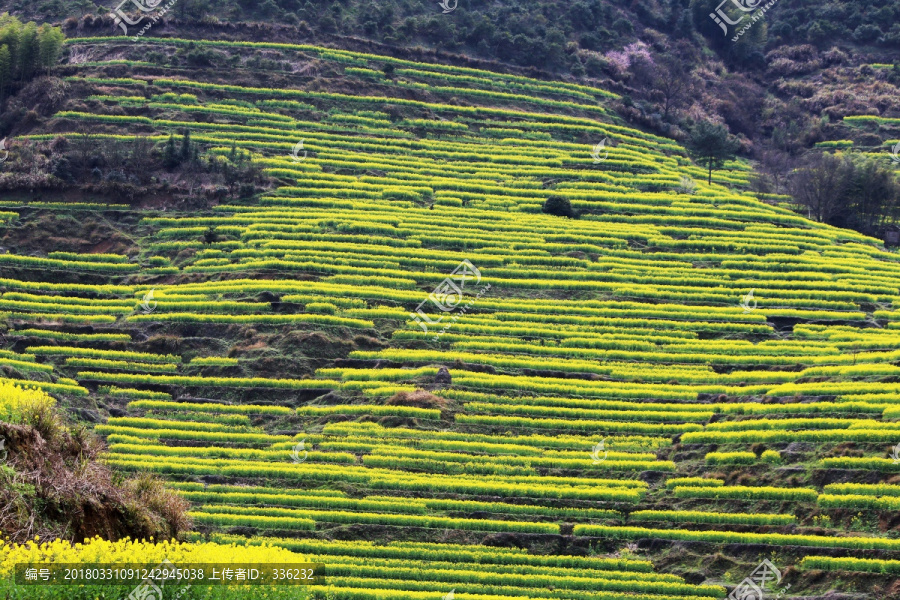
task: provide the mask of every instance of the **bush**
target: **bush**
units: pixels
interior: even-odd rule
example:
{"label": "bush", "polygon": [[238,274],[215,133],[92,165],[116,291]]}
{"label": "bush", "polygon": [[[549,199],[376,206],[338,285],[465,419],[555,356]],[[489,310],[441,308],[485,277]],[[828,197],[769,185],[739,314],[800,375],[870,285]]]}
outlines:
{"label": "bush", "polygon": [[761,458],[763,462],[770,464],[777,464],[781,463],[781,456],[779,452],[772,450],[767,450],[762,453]]}
{"label": "bush", "polygon": [[577,218],[577,213],[574,211],[568,198],[561,196],[550,196],[545,202],[542,208],[543,213],[570,218]]}
{"label": "bush", "polygon": [[874,41],[880,37],[882,33],[881,29],[877,26],[873,24],[863,24],[856,28],[853,33],[854,40],[861,43],[866,43]]}

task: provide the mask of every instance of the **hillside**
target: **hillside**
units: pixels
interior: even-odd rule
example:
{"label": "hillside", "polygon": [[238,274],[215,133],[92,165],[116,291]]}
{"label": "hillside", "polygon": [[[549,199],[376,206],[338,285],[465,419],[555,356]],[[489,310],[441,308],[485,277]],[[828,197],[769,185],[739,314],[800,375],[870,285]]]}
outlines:
{"label": "hillside", "polygon": [[112,36],[68,39],[68,62],[15,101],[35,114],[13,125],[0,208],[0,308],[5,325],[0,382],[32,386],[51,394],[70,419],[86,424],[109,445],[103,460],[119,473],[157,473],[191,505],[189,543],[264,546],[280,561],[286,549],[322,566],[309,597],[645,600],[751,598],[747,582],[765,559],[779,571],[762,580],[768,598],[898,598],[900,463],[898,256],[873,238],[798,216],[787,196],[751,191],[751,167],[740,159],[708,174],[677,141],[631,126],[614,109],[619,93],[587,85],[304,44],[144,38],[139,46]]}
{"label": "hillside", "polygon": [[[757,192],[786,193],[784,178],[819,143],[848,145],[883,162],[900,136],[895,120],[900,118],[900,62],[900,4],[895,0],[823,2],[800,0],[785,2],[698,0],[669,2],[605,0],[506,2],[483,3],[449,0],[412,3],[387,0],[376,5],[356,0],[321,2],[313,0],[179,0],[153,17],[153,36],[314,44],[421,61],[432,61],[603,87],[623,97],[612,106],[635,127],[684,142],[699,121],[723,123],[741,141],[741,154],[757,161],[761,176],[753,179]],[[0,10],[61,24],[70,38],[123,33],[110,14],[112,7],[85,0],[71,2],[0,0]],[[881,228],[844,216],[823,220],[881,238]],[[878,125],[861,130],[843,117],[872,117]],[[121,3],[116,7],[137,16],[137,3]],[[898,215],[895,206],[889,215],[894,222]],[[0,134],[9,133],[0,122]]]}

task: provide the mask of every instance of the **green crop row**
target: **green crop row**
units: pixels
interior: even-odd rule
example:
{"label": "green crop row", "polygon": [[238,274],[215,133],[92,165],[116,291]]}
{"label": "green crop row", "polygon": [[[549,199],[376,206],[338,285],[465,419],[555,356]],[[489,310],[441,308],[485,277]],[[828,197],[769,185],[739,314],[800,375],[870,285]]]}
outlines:
{"label": "green crop row", "polygon": [[838,483],[825,485],[822,491],[827,494],[836,494],[840,495],[845,494],[900,497],[900,485],[882,484],[871,484]]}
{"label": "green crop row", "polygon": [[674,488],[674,493],[677,498],[737,499],[742,500],[781,500],[814,501],[818,498],[818,494],[815,490],[806,488],[784,488],[760,486],[756,487],[742,486],[682,486]]}
{"label": "green crop row", "polygon": [[669,490],[680,487],[720,487],[724,485],[724,480],[711,478],[699,477],[682,477],[680,478],[671,478],[666,481],[665,486]]}
{"label": "green crop row", "polygon": [[843,429],[851,426],[853,421],[844,419],[810,418],[796,418],[794,419],[758,419],[735,421],[720,421],[708,424],[705,431],[742,431],[751,430],[755,431],[768,430],[804,430],[827,429]]}
{"label": "green crop row", "polygon": [[459,519],[447,517],[400,514],[361,513],[345,511],[304,510],[252,507],[248,508],[216,505],[203,507],[203,512],[191,512],[192,518],[216,510],[218,516],[225,514],[239,516],[250,519],[275,517],[331,523],[359,523],[462,530],[510,532],[558,534],[560,528],[558,524],[474,519]]}
{"label": "green crop row", "polygon": [[284,415],[291,414],[292,410],[287,407],[272,405],[254,405],[207,403],[176,402],[152,400],[137,400],[129,403],[128,408],[165,411],[214,413],[231,414],[255,414]]}
{"label": "green crop row", "polygon": [[617,539],[655,539],[709,542],[719,544],[751,544],[801,546],[833,548],[900,550],[900,539],[889,539],[872,537],[838,536],[826,536],[770,533],[745,533],[726,531],[696,531],[672,529],[650,529],[639,527],[621,527],[577,524],[574,528],[574,535],[579,535]]}
{"label": "green crop row", "polygon": [[[122,469],[181,474],[214,474],[237,477],[274,477],[304,481],[347,481],[362,484],[372,489],[440,492],[461,494],[532,498],[566,498],[601,501],[634,503],[640,501],[643,492],[632,489],[588,485],[592,480],[584,479],[582,485],[559,483],[555,480],[563,479],[567,482],[573,479],[547,477],[520,477],[462,478],[437,474],[421,474],[352,467],[336,469],[333,465],[297,464],[283,464],[224,459],[210,460],[190,457],[168,458],[149,455],[123,455],[107,458],[108,463]],[[144,430],[122,428],[112,432],[104,425],[100,432],[130,434]],[[241,434],[224,434],[232,437],[226,439],[237,442],[242,440]],[[202,439],[201,432],[197,432],[197,439]],[[183,431],[175,433],[191,433]]]}
{"label": "green crop row", "polygon": [[[109,451],[111,455],[120,455],[136,454],[169,457],[216,457],[273,462],[286,462],[291,461],[294,455],[292,451],[283,450],[253,449],[227,447],[163,446],[141,443],[110,443]],[[308,451],[304,455],[305,459],[315,463],[356,464],[356,458],[352,454],[344,453],[332,453]]]}
{"label": "green crop row", "polygon": [[[361,328],[369,328],[375,325],[370,321],[318,314],[261,315],[257,314],[247,315],[183,313],[154,313],[148,314],[140,314],[127,317],[128,322],[146,322],[167,321],[197,323],[232,323],[261,324],[279,324],[306,323]],[[247,265],[247,268],[255,268],[255,265]]]}
{"label": "green crop row", "polygon": [[426,409],[408,406],[386,405],[338,405],[336,406],[307,406],[296,409],[297,414],[304,416],[317,416],[337,414],[342,414],[384,416],[388,415],[393,416],[409,417],[436,420],[440,420],[440,410],[434,409]]}
{"label": "green crop row", "polygon": [[173,373],[178,371],[178,364],[168,363],[143,363],[120,360],[99,359],[89,358],[70,357],[65,360],[65,365],[73,367],[87,367],[129,371],[148,372],[164,372]]}
{"label": "green crop row", "polygon": [[[818,466],[827,469],[857,469],[872,470],[886,472],[900,472],[900,462],[890,458],[864,457],[837,457],[833,458],[825,458],[818,461]],[[877,437],[879,438],[866,441],[881,441],[890,442],[898,437],[898,432],[889,430]]]}
{"label": "green crop row", "polygon": [[107,421],[106,425],[110,427],[115,427],[157,429],[172,429],[198,431],[217,432],[234,432],[236,433],[247,432],[242,430],[232,428],[225,425],[212,423],[200,423],[193,421],[179,421],[132,417],[110,417]]}
{"label": "green crop row", "polygon": [[[507,589],[566,590],[566,598],[575,598],[578,591],[588,592],[593,599],[594,593],[611,592],[629,594],[664,594],[688,599],[697,597],[706,598],[713,597],[722,590],[717,586],[687,584],[682,582],[607,579],[600,573],[587,577],[575,575],[564,576],[534,573],[521,574],[492,572],[479,569],[439,569],[423,565],[398,565],[384,566],[353,562],[347,565],[336,561],[327,563],[321,570],[330,582],[342,578],[365,581],[371,578],[378,582],[376,586],[398,582],[438,582],[459,587],[466,584],[482,587],[489,593],[498,585]],[[490,595],[491,598],[505,597]],[[466,593],[465,597],[469,598],[471,593]],[[480,599],[486,596],[473,596]]]}
{"label": "green crop row", "polygon": [[32,337],[53,339],[70,342],[120,342],[127,343],[131,341],[131,336],[127,334],[108,333],[81,334],[50,330],[38,329],[23,329],[11,332],[8,334],[26,337]]}
{"label": "green crop row", "polygon": [[807,556],[802,559],[799,565],[801,569],[808,570],[843,571],[900,575],[900,560],[865,559],[846,557]]}
{"label": "green crop row", "polygon": [[426,508],[422,503],[401,498],[385,499],[357,499],[316,495],[304,496],[292,494],[280,494],[274,493],[266,494],[254,493],[195,491],[184,490],[179,492],[182,497],[193,502],[211,502],[217,505],[234,504],[248,504],[260,507],[279,505],[320,509],[349,509],[355,511],[414,514],[425,514]]}
{"label": "green crop row", "polygon": [[189,386],[202,387],[265,388],[292,389],[323,389],[339,387],[339,382],[326,380],[313,380],[250,378],[219,377],[179,376],[111,373],[91,372],[79,372],[77,376],[82,379],[131,384]]}
{"label": "green crop row", "polygon": [[847,441],[870,442],[891,442],[898,434],[889,430],[874,430],[849,429],[804,431],[756,430],[731,432],[715,431],[691,431],[684,434],[681,439],[682,443],[691,444],[733,444],[806,441],[815,442],[835,441],[840,442]]}
{"label": "green crop row", "polygon": [[148,390],[142,390],[131,388],[121,388],[114,386],[101,386],[98,390],[99,393],[113,396],[129,398],[137,398],[157,400],[171,400],[172,396],[167,393]]}
{"label": "green crop row", "polygon": [[31,346],[26,350],[40,356],[60,356],[132,361],[151,363],[181,363],[180,356],[144,353],[136,352],[73,347],[67,346]]}
{"label": "green crop row", "polygon": [[47,373],[52,373],[54,369],[51,365],[46,365],[26,360],[18,360],[0,357],[0,365],[8,366],[8,367],[25,371],[37,371]]}
{"label": "green crop row", "polygon": [[48,310],[86,314],[96,313],[123,314],[130,311],[127,301],[111,300],[97,300],[92,302],[87,299],[63,297],[59,296],[45,296],[7,292],[0,301],[0,307],[10,310],[48,311]]}
{"label": "green crop row", "polygon": [[631,512],[628,516],[629,520],[665,522],[705,523],[720,524],[776,525],[787,525],[795,522],[796,518],[792,515],[754,513],[750,514],[744,513],[728,513],[693,511],[661,510],[643,510]]}
{"label": "green crop row", "polygon": [[470,402],[464,406],[468,412],[485,414],[493,416],[512,415],[523,415],[531,417],[549,416],[588,419],[633,420],[638,412],[641,421],[658,422],[696,422],[703,423],[709,420],[714,412],[676,411],[654,411],[649,409],[633,411],[595,410],[580,408],[557,407],[553,406],[515,405],[503,403]]}
{"label": "green crop row", "polygon": [[[416,443],[449,443],[464,444],[469,448],[468,452],[527,453],[546,448],[591,451],[601,439],[601,436],[550,436],[534,434],[530,435],[510,435],[505,433],[493,435],[451,431],[420,430],[398,427],[384,427],[375,423],[343,422],[324,425],[323,434],[343,439],[349,436],[360,436],[383,440],[403,440]],[[606,444],[611,448],[617,448],[634,440],[646,445],[653,451],[672,443],[668,440],[641,436],[605,437]],[[643,482],[632,482],[632,486],[647,487]]]}
{"label": "green crop row", "polygon": [[458,564],[480,564],[494,566],[561,568],[575,568],[583,572],[594,570],[606,573],[620,573],[636,579],[641,573],[650,578],[665,577],[654,573],[651,561],[624,558],[613,558],[598,556],[531,554],[519,548],[445,543],[409,542],[394,542],[384,545],[377,545],[372,542],[363,540],[345,541],[341,540],[257,538],[248,539],[243,537],[213,534],[212,539],[224,543],[234,543],[256,545],[267,543],[304,554],[321,556],[348,557],[363,559],[421,560],[434,562],[446,561]]}
{"label": "green crop row", "polygon": [[48,270],[71,271],[96,271],[122,274],[135,272],[141,269],[139,265],[131,263],[109,262],[98,261],[94,262],[62,260],[21,255],[8,254],[0,254],[0,263],[9,268],[26,268]]}
{"label": "green crop row", "polygon": [[[398,567],[428,571],[441,570],[446,577],[448,571],[459,572],[470,571],[473,564],[477,564],[482,573],[513,574],[523,576],[534,575],[539,576],[578,577],[582,579],[596,579],[622,581],[683,583],[683,578],[674,575],[612,570],[582,570],[576,571],[570,568],[511,564],[486,564],[483,560],[474,563],[430,560],[360,557],[337,553],[327,553],[307,555],[311,561],[348,567],[353,566]],[[566,593],[572,593],[570,588]]]}
{"label": "green crop row", "polygon": [[217,442],[260,444],[267,444],[291,440],[291,436],[281,435],[273,435],[258,433],[239,433],[228,431],[202,431],[194,429],[178,429],[172,428],[146,429],[142,427],[128,427],[115,425],[102,424],[95,426],[95,432],[101,435],[124,435],[152,440],[165,439]]}
{"label": "green crop row", "polygon": [[644,423],[637,421],[603,421],[548,419],[539,419],[518,417],[472,415],[459,413],[455,418],[458,423],[521,428],[590,431],[594,432],[599,431],[606,433],[624,433],[655,434],[668,435],[701,430],[700,425],[690,423],[684,424],[664,424]]}
{"label": "green crop row", "polygon": [[192,511],[187,513],[189,517],[197,523],[230,527],[241,526],[268,529],[285,529],[309,531],[315,531],[316,522],[308,518],[292,517],[285,517],[254,515],[226,514],[199,512]]}
{"label": "green crop row", "polygon": [[823,508],[858,508],[885,511],[896,511],[900,506],[900,498],[891,496],[885,497],[877,497],[870,495],[857,495],[847,494],[837,495],[823,494],[818,497],[818,505]]}

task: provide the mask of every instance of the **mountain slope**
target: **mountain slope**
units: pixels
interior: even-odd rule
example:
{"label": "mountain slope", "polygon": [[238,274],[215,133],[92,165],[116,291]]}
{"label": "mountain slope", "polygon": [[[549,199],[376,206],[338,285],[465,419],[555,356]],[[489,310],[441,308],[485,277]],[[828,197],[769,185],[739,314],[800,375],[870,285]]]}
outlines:
{"label": "mountain slope", "polygon": [[[144,39],[156,56],[192,52],[230,66],[227,70],[138,60],[132,46],[102,38],[69,40],[76,57],[66,81],[78,95],[11,146],[12,169],[33,142],[35,153],[60,151],[78,171],[79,138],[97,149],[91,177],[114,184],[152,173],[161,185],[178,177],[216,193],[186,209],[145,198],[111,205],[85,195],[76,205],[47,191],[39,202],[3,201],[6,235],[70,214],[72,232],[89,237],[88,218],[107,226],[127,255],[95,243],[90,253],[67,251],[0,255],[8,349],[0,358],[8,377],[42,387],[69,406],[101,412],[109,463],[120,470],[162,472],[191,504],[198,537],[255,544],[265,539],[325,564],[320,592],[348,598],[429,596],[562,598],[723,597],[766,557],[778,567],[792,594],[819,595],[832,587],[888,598],[900,548],[893,515],[897,466],[886,451],[900,441],[894,404],[900,347],[896,318],[898,259],[875,239],[806,220],[768,196],[747,192],[748,166],[738,161],[714,173],[712,185],[673,140],[628,127],[607,107],[617,96],[600,89],[312,46]],[[245,155],[273,184],[241,197],[236,185],[215,190],[218,175]],[[297,74],[269,74],[246,66],[256,53],[270,50],[304,69]],[[137,136],[157,146],[112,163],[113,150]],[[576,219],[545,213],[543,208],[568,205]]]}

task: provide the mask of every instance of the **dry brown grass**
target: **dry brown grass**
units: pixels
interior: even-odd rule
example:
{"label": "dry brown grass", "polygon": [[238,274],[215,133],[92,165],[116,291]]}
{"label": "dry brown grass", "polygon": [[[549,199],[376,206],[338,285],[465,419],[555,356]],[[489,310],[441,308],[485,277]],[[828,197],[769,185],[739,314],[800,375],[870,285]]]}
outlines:
{"label": "dry brown grass", "polygon": [[0,529],[10,541],[22,543],[37,535],[44,539],[61,538],[76,542],[97,535],[113,540],[128,537],[135,539],[170,539],[192,526],[186,512],[189,504],[153,476],[143,475],[124,481],[99,459],[104,449],[103,443],[84,427],[69,428],[51,407],[32,415],[26,423],[17,425],[0,422],[0,434],[5,440],[7,455],[5,464],[0,467]]}
{"label": "dry brown grass", "polygon": [[424,390],[418,390],[411,392],[402,391],[397,393],[384,402],[387,405],[406,406],[422,408],[434,408],[442,410],[446,409],[448,404],[447,400]]}

